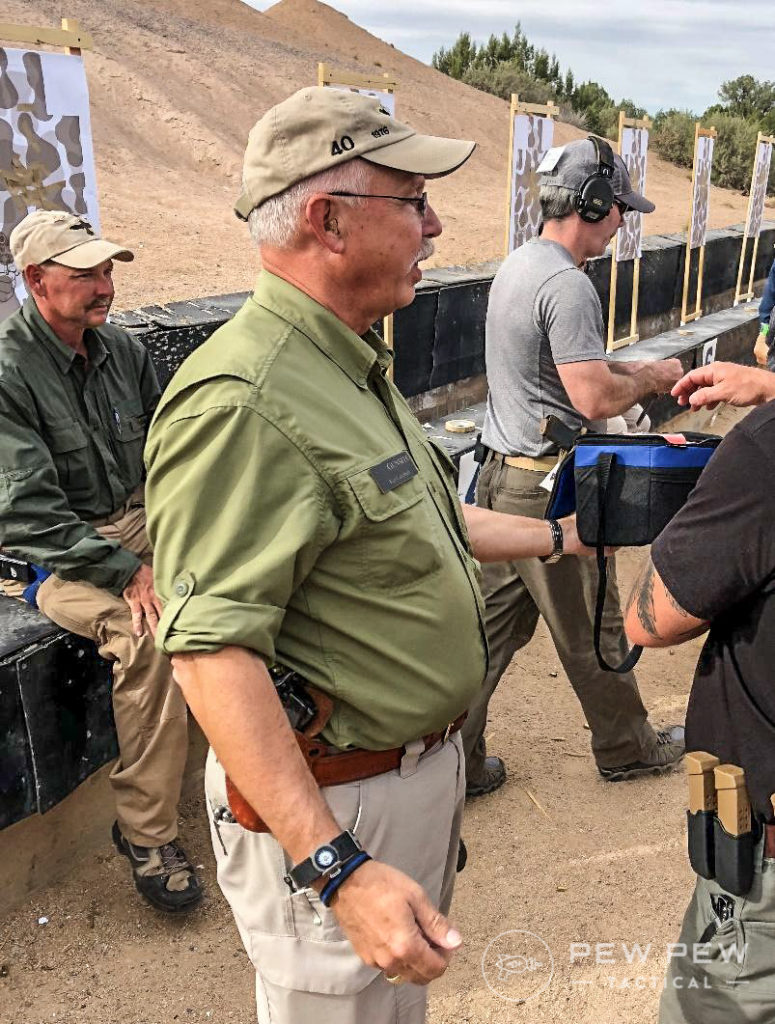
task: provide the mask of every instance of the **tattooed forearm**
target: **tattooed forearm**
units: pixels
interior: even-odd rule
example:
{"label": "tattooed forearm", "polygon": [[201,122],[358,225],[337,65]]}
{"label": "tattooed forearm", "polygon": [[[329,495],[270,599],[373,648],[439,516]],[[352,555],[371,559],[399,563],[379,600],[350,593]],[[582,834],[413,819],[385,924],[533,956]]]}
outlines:
{"label": "tattooed forearm", "polygon": [[646,565],[637,597],[637,612],[639,620],[645,631],[654,638],[658,638],[659,634],[656,628],[656,621],[654,601],[654,587],[655,569],[649,557]]}
{"label": "tattooed forearm", "polygon": [[682,616],[686,618],[693,618],[678,602],[669,590],[665,586],[665,592],[668,600],[673,609]]}

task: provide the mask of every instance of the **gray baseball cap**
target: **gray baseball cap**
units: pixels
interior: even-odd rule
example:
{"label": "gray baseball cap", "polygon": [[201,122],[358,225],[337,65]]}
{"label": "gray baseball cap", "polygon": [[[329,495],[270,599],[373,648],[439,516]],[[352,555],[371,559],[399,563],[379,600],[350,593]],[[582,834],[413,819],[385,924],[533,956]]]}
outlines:
{"label": "gray baseball cap", "polygon": [[[542,174],[540,185],[552,185],[576,191],[581,188],[585,180],[597,171],[598,163],[595,145],[590,139],[573,141],[564,147],[557,163],[551,171]],[[644,213],[652,213],[655,209],[655,205],[634,189],[624,162],[619,154],[614,154],[614,172],[612,183],[616,199],[625,204],[631,209]]]}
{"label": "gray baseball cap", "polygon": [[265,113],[250,132],[244,159],[242,192],[235,206],[237,216],[246,220],[251,211],[267,200],[308,177],[358,157],[381,166],[427,177],[441,177],[457,169],[469,158],[475,147],[474,142],[418,134],[414,129],[392,117],[377,98],[330,87],[309,87],[299,91]]}

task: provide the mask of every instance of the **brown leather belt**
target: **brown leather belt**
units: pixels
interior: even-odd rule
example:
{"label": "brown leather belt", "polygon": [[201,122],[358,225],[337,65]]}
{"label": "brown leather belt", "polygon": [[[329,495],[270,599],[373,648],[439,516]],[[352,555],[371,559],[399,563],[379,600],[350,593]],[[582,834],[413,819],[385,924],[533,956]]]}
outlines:
{"label": "brown leather belt", "polygon": [[558,461],[559,455],[553,456],[534,458],[523,456],[510,456],[491,450],[494,459],[509,466],[530,471],[539,471],[545,473],[551,472],[555,467]]}
{"label": "brown leather belt", "polygon": [[[405,746],[382,751],[372,751],[363,749],[339,750],[317,739],[307,737],[297,732],[295,736],[312,775],[320,787],[344,784],[374,777],[399,768],[405,752]],[[230,808],[237,822],[245,829],[255,832],[269,832],[266,824],[244,798],[227,775],[226,780],[226,793]],[[467,715],[467,710],[443,730],[423,736],[424,751],[428,751],[438,744],[446,742],[449,737],[460,729]]]}

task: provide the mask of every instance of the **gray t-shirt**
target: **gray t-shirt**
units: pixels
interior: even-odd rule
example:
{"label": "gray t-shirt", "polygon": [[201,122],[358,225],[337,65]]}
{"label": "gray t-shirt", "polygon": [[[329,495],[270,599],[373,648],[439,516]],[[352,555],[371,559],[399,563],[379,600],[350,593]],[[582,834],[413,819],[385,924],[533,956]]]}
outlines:
{"label": "gray t-shirt", "polygon": [[537,238],[514,250],[505,260],[494,279],[490,293],[486,322],[486,366],[489,390],[482,440],[487,447],[505,454],[538,457],[557,450],[540,435],[540,421],[552,413],[574,430],[589,423],[575,410],[555,368],[558,364],[605,359],[601,302],[591,281],[576,267],[569,252],[557,242]]}

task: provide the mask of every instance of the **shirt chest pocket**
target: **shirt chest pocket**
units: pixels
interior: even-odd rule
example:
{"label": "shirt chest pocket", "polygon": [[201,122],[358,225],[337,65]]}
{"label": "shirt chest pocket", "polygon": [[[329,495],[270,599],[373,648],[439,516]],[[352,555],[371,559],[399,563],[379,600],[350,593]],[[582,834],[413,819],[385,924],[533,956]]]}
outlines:
{"label": "shirt chest pocket", "polygon": [[45,439],[51,453],[61,487],[65,490],[70,499],[81,497],[90,493],[91,487],[88,452],[88,440],[81,424],[74,420],[47,428]]}
{"label": "shirt chest pocket", "polygon": [[122,402],[118,402],[112,410],[112,430],[114,438],[121,443],[130,444],[144,439],[148,421],[148,416],[143,410],[141,402],[137,400],[128,400]]}
{"label": "shirt chest pocket", "polygon": [[443,555],[441,536],[435,508],[427,493],[424,481],[417,475],[384,493],[368,469],[349,476],[346,483],[355,499],[356,521],[352,539],[356,546],[365,586],[377,586],[394,591],[411,588],[416,582],[436,572],[441,568]]}

